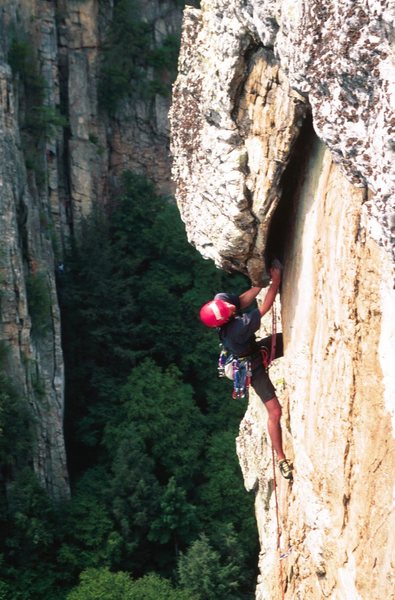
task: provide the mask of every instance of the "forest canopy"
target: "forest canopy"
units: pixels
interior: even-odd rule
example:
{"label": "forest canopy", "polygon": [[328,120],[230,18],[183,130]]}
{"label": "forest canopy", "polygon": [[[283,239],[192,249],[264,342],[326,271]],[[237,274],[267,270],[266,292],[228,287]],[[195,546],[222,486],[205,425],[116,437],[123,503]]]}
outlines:
{"label": "forest canopy", "polygon": [[[29,466],[19,469],[12,487],[2,495],[1,528],[0,599],[5,600],[68,600],[148,598],[172,600],[240,600],[253,597],[257,543],[252,497],[245,492],[235,450],[235,439],[246,404],[232,400],[230,383],[217,378],[218,340],[215,333],[204,328],[198,319],[199,307],[219,289],[241,292],[247,285],[243,277],[226,275],[200,256],[188,243],[174,200],[157,195],[152,184],[140,175],[124,173],[121,192],[106,209],[97,209],[82,223],[82,232],[72,243],[58,277],[58,289],[62,311],[63,346],[66,366],[66,407],[65,430],[72,490],[71,500],[56,506],[44,493]],[[7,398],[13,398],[14,391],[8,386]],[[22,410],[18,421],[22,429],[24,423]],[[4,439],[1,447],[7,448],[11,440]]]}

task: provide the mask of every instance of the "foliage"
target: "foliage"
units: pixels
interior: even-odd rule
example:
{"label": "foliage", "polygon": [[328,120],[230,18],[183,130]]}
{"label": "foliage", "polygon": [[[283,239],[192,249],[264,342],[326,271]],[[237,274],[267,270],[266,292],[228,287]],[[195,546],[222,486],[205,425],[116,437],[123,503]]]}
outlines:
{"label": "foliage", "polygon": [[31,460],[34,450],[34,440],[32,432],[32,416],[27,402],[17,389],[7,374],[9,359],[6,346],[2,345],[0,355],[0,470],[1,474],[0,497],[0,596],[7,600],[38,600],[44,597],[49,600],[61,600],[59,595],[52,596],[56,574],[52,559],[56,533],[59,529],[52,503],[37,480],[31,465]]}
{"label": "foliage", "polygon": [[150,26],[140,18],[138,3],[133,0],[120,0],[115,6],[111,27],[106,45],[103,51],[102,65],[98,91],[100,104],[111,114],[115,113],[119,101],[129,94],[134,83],[141,81],[144,77],[145,57],[149,49],[150,41]]}
{"label": "foliage", "polygon": [[181,587],[189,591],[199,600],[235,600],[239,597],[237,593],[242,576],[240,557],[238,550],[238,544],[235,536],[228,537],[225,541],[227,548],[227,555],[221,559],[221,553],[213,547],[206,535],[202,534],[191,546],[186,554],[181,556],[178,563],[179,578]]}
{"label": "foliage", "polygon": [[25,465],[31,452],[33,440],[30,423],[31,417],[28,406],[16,389],[11,379],[7,374],[6,369],[6,365],[8,354],[8,349],[4,343],[0,343],[0,467],[3,478],[7,479],[18,469]]}
{"label": "foliage", "polygon": [[25,127],[33,136],[41,136],[47,140],[51,139],[56,135],[58,128],[67,127],[68,122],[65,116],[61,115],[58,109],[52,106],[33,106],[27,116],[25,123]]}
{"label": "foliage", "polygon": [[164,373],[151,359],[147,359],[135,368],[122,391],[123,398],[127,398],[127,421],[133,423],[138,433],[144,442],[156,464],[159,468],[162,480],[167,482],[173,474],[178,481],[187,487],[196,472],[200,471],[200,463],[199,458],[205,441],[201,434],[202,426],[202,416],[193,401],[193,393],[192,388],[181,380],[181,373],[172,365]]}
{"label": "foliage", "polygon": [[132,580],[128,574],[123,572],[112,573],[106,568],[100,569],[90,569],[81,573],[79,586],[68,594],[67,600],[96,600],[100,598],[103,600],[130,600],[131,597],[130,592],[132,584]]}
{"label": "foliage", "polygon": [[54,532],[57,528],[57,519],[50,500],[39,483],[30,467],[26,467],[18,472],[12,484],[8,488],[6,498],[1,494],[2,503],[4,507],[1,520],[0,552],[3,559],[1,566],[1,577],[5,584],[5,589],[13,590],[9,596],[5,595],[6,600],[23,600],[38,599],[44,597],[50,600],[56,600],[52,593],[56,577],[52,557],[54,538]]}
{"label": "foliage", "polygon": [[127,573],[123,572],[111,573],[107,568],[102,569],[88,570],[82,573],[80,585],[67,595],[67,600],[115,600],[195,600],[193,596],[182,590],[175,589],[169,581],[154,574],[149,574],[140,579],[133,581]]}
{"label": "foliage", "polygon": [[161,46],[155,49],[150,52],[149,61],[150,65],[158,69],[166,69],[172,72],[176,68],[180,46],[180,42],[179,37],[171,34],[170,34],[164,38]]}
{"label": "foliage", "polygon": [[23,148],[25,155],[26,168],[34,172],[37,185],[43,185],[45,181],[44,146],[46,141],[53,138],[57,134],[59,129],[67,126],[68,122],[66,117],[60,113],[57,107],[46,105],[46,99],[47,93],[45,80],[40,73],[38,57],[34,47],[27,37],[20,33],[12,40],[8,54],[8,61],[14,75],[18,80],[24,92],[18,96],[20,107],[19,113],[23,119],[21,126]]}
{"label": "foliage", "polygon": [[14,38],[11,43],[8,55],[8,61],[11,67],[13,74],[18,76],[28,92],[28,100],[31,106],[39,106],[43,104],[45,95],[45,82],[43,78],[39,73],[38,64],[34,47],[27,39],[21,38]]}
{"label": "foliage", "polygon": [[252,540],[256,534],[255,520],[253,516],[253,497],[246,497],[243,489],[233,484],[241,475],[240,468],[237,458],[235,444],[235,432],[231,430],[216,432],[210,436],[206,451],[206,459],[203,466],[203,472],[206,481],[199,487],[199,505],[205,508],[201,518],[211,524],[211,532],[214,538],[219,536],[227,523],[233,523],[240,535],[244,540],[243,546],[248,546],[248,540]]}
{"label": "foliage", "polygon": [[149,539],[164,544],[171,541],[174,536],[176,554],[178,549],[177,538],[185,538],[196,528],[197,524],[195,513],[197,508],[188,502],[186,495],[186,490],[178,485],[174,476],[172,476],[166,486],[161,499],[158,514],[150,527]]}
{"label": "foliage", "polygon": [[131,589],[131,596],[130,600],[196,600],[193,595],[186,591],[177,589],[172,586],[169,580],[158,576],[155,574],[151,573],[135,581]]}
{"label": "foliage", "polygon": [[[159,46],[155,46],[155,22],[148,22],[141,20],[141,7],[138,0],[119,0],[114,7],[112,23],[102,55],[102,60],[99,83],[99,102],[110,114],[114,115],[121,101],[130,95],[138,89],[141,94],[151,96],[157,93],[168,96],[171,92],[171,83],[175,79],[179,49],[179,37],[174,35],[167,35]],[[148,75],[150,68],[154,70],[155,74],[154,80],[149,80]]]}
{"label": "foliage", "polygon": [[105,470],[101,468],[95,468],[84,474],[74,492],[70,503],[64,507],[62,544],[61,544],[57,558],[63,572],[77,575],[81,570],[106,564],[110,564],[114,549],[111,540],[113,525],[107,504],[108,488],[108,476]]}
{"label": "foliage", "polygon": [[18,40],[14,38],[11,43],[10,48],[8,54],[8,61],[13,73],[17,73],[23,77],[29,77],[29,72],[28,65],[31,54],[31,48],[27,42],[23,40]]}
{"label": "foliage", "polygon": [[160,493],[160,486],[155,473],[155,463],[144,447],[144,442],[139,436],[133,423],[129,423],[120,431],[111,431],[114,438],[112,445],[118,439],[112,455],[110,490],[111,495],[110,510],[113,521],[113,528],[120,541],[118,548],[118,555],[113,558],[113,566],[119,569],[126,569],[137,575],[158,567],[156,559],[160,552],[156,546],[149,541],[148,536],[152,522],[159,511]]}
{"label": "foliage", "polygon": [[[223,383],[216,380],[217,353],[211,332],[205,330],[198,320],[199,308],[206,298],[223,285],[224,275],[207,262],[187,243],[182,224],[174,204],[157,197],[151,184],[140,176],[129,173],[124,176],[124,193],[112,210],[110,221],[97,211],[90,221],[84,224],[80,242],[67,259],[63,304],[66,320],[70,324],[65,334],[66,358],[74,379],[68,383],[70,406],[80,426],[79,434],[87,445],[97,445],[104,423],[108,422],[119,384],[125,381],[132,368],[146,357],[150,357],[162,366],[178,365],[186,380],[190,381],[196,391],[198,406],[205,406],[207,392],[212,389],[220,393]],[[90,416],[91,406],[94,406],[94,429]],[[71,340],[67,334],[78,330],[78,335]]]}
{"label": "foliage", "polygon": [[0,600],[9,600],[11,596],[12,592],[12,589],[10,585],[9,585],[5,582],[1,580],[0,581]]}
{"label": "foliage", "polygon": [[36,337],[36,338],[45,335],[51,326],[51,306],[52,304],[46,273],[42,271],[39,271],[29,274],[26,280],[27,301],[30,315],[32,322],[32,335]]}
{"label": "foliage", "polygon": [[155,515],[149,525],[148,540],[164,544],[171,543],[173,555],[177,553],[179,544],[184,545],[192,539],[197,527],[195,508],[188,500],[187,496],[200,469],[200,456],[202,452],[204,441],[201,415],[192,400],[192,389],[182,382],[179,374],[173,366],[163,373],[153,362],[146,361],[136,368],[124,389],[130,400],[127,404],[128,421],[133,423],[137,434],[144,442],[145,449],[154,461],[157,481],[160,486],[158,493],[159,505]]}
{"label": "foliage", "polygon": [[[215,376],[219,345],[214,332],[202,327],[198,316],[200,306],[219,289],[241,290],[246,286],[243,277],[231,277],[217,270],[189,245],[174,202],[157,196],[151,183],[131,172],[124,176],[122,193],[105,211],[97,210],[82,224],[82,232],[64,259],[65,272],[58,276],[58,289],[62,307],[63,345],[66,361],[66,436],[73,498],[57,507],[48,500],[29,468],[14,488],[0,491],[0,556],[1,593],[15,592],[11,600],[52,600],[109,597],[117,589],[119,598],[198,600],[194,587],[174,588],[173,582],[181,555],[184,572],[194,573],[199,565],[196,547],[201,549],[205,576],[213,580],[203,587],[212,598],[247,598],[254,581],[251,556],[255,549],[256,532],[252,524],[252,498],[245,494],[235,455],[234,441],[245,404],[231,401],[230,388]],[[22,439],[23,422],[3,411],[0,420],[16,439]],[[0,445],[0,452],[12,456],[13,447]],[[22,459],[28,464],[27,450]]]}

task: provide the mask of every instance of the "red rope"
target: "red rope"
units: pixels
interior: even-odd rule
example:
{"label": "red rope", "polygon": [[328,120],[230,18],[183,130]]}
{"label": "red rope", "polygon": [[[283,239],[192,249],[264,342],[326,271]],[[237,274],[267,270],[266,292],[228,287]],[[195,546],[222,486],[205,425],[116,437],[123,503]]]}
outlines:
{"label": "red rope", "polygon": [[[284,600],[283,569],[282,567],[281,544],[281,533],[279,515],[278,499],[277,486],[276,473],[275,454],[273,446],[272,449],[273,478],[273,480],[275,499],[276,519],[277,525],[277,548],[279,560],[279,579],[281,591],[281,598]],[[271,351],[268,364],[270,365],[275,358],[276,352],[276,331],[277,319],[275,302],[272,306],[272,330]]]}
{"label": "red rope", "polygon": [[283,570],[282,565],[280,545],[281,539],[281,534],[279,518],[278,498],[277,489],[276,473],[275,458],[274,448],[272,446],[272,453],[273,475],[273,482],[275,498],[276,517],[277,525],[277,547],[279,562],[279,579],[281,591],[281,596],[282,600],[284,600]]}
{"label": "red rope", "polygon": [[275,359],[276,351],[276,326],[277,322],[276,309],[275,303],[273,303],[272,308],[272,335],[271,352],[269,361],[269,365]]}
{"label": "red rope", "polygon": [[265,369],[267,370],[272,362],[276,356],[276,325],[277,323],[276,310],[274,303],[272,306],[272,327],[271,346],[270,355],[265,346],[260,349],[263,364]]}

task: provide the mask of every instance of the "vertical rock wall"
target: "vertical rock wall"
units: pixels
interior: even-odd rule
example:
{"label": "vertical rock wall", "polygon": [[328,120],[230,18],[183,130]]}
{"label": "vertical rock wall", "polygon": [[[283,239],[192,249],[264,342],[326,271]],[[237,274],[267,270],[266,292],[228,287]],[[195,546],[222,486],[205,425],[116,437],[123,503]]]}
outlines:
{"label": "vertical rock wall", "polygon": [[280,552],[287,555],[280,563],[277,548],[277,526],[270,445],[267,440],[264,409],[254,396],[239,430],[238,450],[247,488],[257,490],[257,519],[261,537],[260,574],[257,589],[257,599],[280,598],[281,586],[287,598],[372,598],[391,597],[395,580],[392,530],[395,524],[393,505],[394,474],[393,399],[393,388],[384,384],[391,379],[391,342],[394,338],[393,324],[386,305],[390,296],[390,269],[382,249],[368,237],[361,221],[361,207],[365,191],[354,188],[337,169],[324,146],[318,142],[313,145],[297,200],[297,207],[292,235],[286,251],[286,265],[281,296],[285,357],[272,372],[284,410],[283,422],[287,452],[295,466],[294,484],[290,485],[277,475],[279,511]]}
{"label": "vertical rock wall", "polygon": [[[63,434],[63,413],[64,373],[61,340],[60,318],[55,281],[55,265],[50,210],[47,203],[38,193],[33,181],[28,179],[20,144],[19,127],[10,69],[3,65],[0,69],[0,93],[1,97],[0,114],[0,188],[1,192],[0,213],[0,256],[1,290],[0,307],[1,311],[0,338],[7,352],[6,362],[3,366],[19,394],[28,401],[32,412],[32,426],[35,431],[35,442],[32,461],[43,484],[53,497],[60,498],[68,495],[68,482]],[[32,318],[29,310],[28,281],[40,294],[46,312],[40,316],[39,333],[32,337]],[[30,287],[30,303],[33,294]]]}
{"label": "vertical rock wall", "polygon": [[221,267],[242,270],[257,284],[264,273],[264,257],[276,253],[286,263],[281,293],[281,322],[285,343],[285,355],[270,371],[283,407],[283,424],[286,452],[295,464],[294,484],[289,484],[274,470],[266,429],[266,409],[252,391],[236,443],[246,488],[256,495],[256,512],[261,544],[256,600],[297,599],[375,600],[393,597],[395,587],[394,536],[395,442],[395,380],[392,366],[395,347],[392,243],[390,223],[394,200],[393,103],[393,7],[390,2],[286,2],[225,2],[202,2],[201,11],[186,9],[180,66],[171,112],[174,177],[177,184],[177,200],[192,244]]}

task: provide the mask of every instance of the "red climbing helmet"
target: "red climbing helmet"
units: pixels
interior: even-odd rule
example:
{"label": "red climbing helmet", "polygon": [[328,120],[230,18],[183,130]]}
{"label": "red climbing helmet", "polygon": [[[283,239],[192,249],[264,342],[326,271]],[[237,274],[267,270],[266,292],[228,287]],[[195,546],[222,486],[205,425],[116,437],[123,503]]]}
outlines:
{"label": "red climbing helmet", "polygon": [[219,299],[215,299],[208,302],[201,308],[200,313],[200,319],[206,326],[211,327],[219,327],[225,324],[231,318],[234,313],[235,307],[231,304]]}

